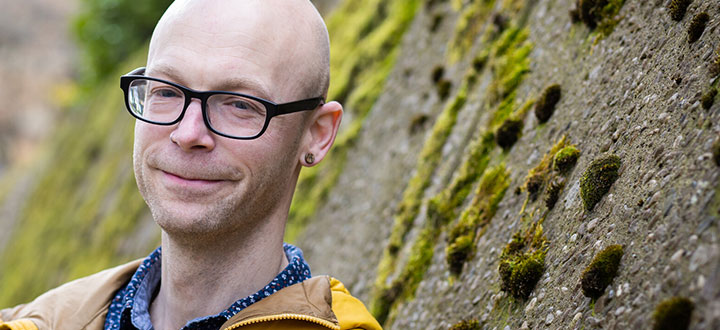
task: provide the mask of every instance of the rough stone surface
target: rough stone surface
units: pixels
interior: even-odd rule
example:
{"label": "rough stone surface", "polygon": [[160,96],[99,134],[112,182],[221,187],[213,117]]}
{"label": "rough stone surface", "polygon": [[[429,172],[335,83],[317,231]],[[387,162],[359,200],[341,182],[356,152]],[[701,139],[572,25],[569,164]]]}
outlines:
{"label": "rough stone surface", "polygon": [[[430,266],[413,297],[396,305],[388,329],[442,329],[462,319],[476,318],[487,328],[646,328],[656,305],[668,296],[688,296],[696,305],[690,329],[720,328],[720,250],[717,196],[719,169],[708,152],[720,133],[720,105],[704,111],[699,105],[700,94],[713,82],[707,67],[720,41],[717,20],[711,20],[699,42],[687,44],[686,25],[670,20],[663,0],[627,1],[619,15],[622,19],[610,35],[599,41],[584,25],[571,23],[568,12],[574,0],[551,1],[498,1],[493,11],[503,12],[500,2],[510,2],[530,6],[527,22],[534,47],[530,55],[531,71],[518,90],[518,100],[538,96],[549,83],[559,83],[564,93],[548,123],[539,125],[533,116],[526,116],[522,138],[503,156],[512,181],[493,219],[475,245],[477,252],[452,281],[445,260],[445,234],[438,240]],[[434,65],[446,63],[445,52],[459,15],[447,1],[421,8],[402,44],[402,52],[384,92],[370,114],[338,184],[299,240],[316,274],[329,273],[343,280],[355,295],[369,302],[379,260],[389,237],[395,211],[429,130],[412,133],[407,127],[413,117],[424,114],[436,119],[444,104],[433,91],[431,72]],[[527,301],[517,301],[501,293],[497,266],[502,249],[522,223],[519,215],[526,195],[512,193],[551,146],[564,134],[582,151],[556,206],[543,222],[544,232],[550,243],[545,262],[545,273]],[[482,106],[489,75],[481,74],[442,153],[442,161],[424,197],[432,197],[448,184],[461,161],[468,143],[489,118],[488,110]],[[596,253],[611,244],[623,244],[625,252],[617,278],[593,307],[580,291],[579,276]],[[619,179],[591,212],[583,210],[578,184],[583,171],[593,159],[607,152],[623,158]],[[446,76],[453,81],[452,98],[473,56],[469,55],[458,63],[446,66]],[[717,17],[720,9],[711,2],[697,2],[690,7],[689,16],[703,10]],[[405,244],[405,254],[424,220],[424,206]],[[435,14],[444,17],[434,34],[429,29]],[[478,39],[473,55],[483,48]],[[542,210],[538,203],[527,207]]]}

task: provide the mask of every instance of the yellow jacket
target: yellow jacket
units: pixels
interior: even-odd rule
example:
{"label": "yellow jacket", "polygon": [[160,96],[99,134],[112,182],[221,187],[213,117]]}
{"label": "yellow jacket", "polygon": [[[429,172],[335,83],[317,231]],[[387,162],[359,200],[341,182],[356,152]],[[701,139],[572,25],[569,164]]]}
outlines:
{"label": "yellow jacket", "polygon": [[[277,329],[364,329],[369,330],[382,329],[377,321],[369,314],[362,302],[352,296],[341,282],[328,276],[317,276],[300,283],[287,287],[251,305],[228,320],[220,329],[226,330]],[[116,291],[127,283],[140,264],[139,260],[73,281],[45,293],[30,303],[6,309],[0,311],[0,330],[43,330],[47,329],[78,330],[102,330],[110,303]]]}

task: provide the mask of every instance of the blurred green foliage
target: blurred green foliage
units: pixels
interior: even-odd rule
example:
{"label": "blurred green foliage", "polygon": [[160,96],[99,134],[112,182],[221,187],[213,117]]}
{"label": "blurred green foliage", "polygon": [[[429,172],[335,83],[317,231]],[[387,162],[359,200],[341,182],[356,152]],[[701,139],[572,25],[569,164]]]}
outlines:
{"label": "blurred green foliage", "polygon": [[138,1],[128,0],[82,0],[80,12],[73,22],[72,29],[83,54],[83,59],[81,71],[83,82],[90,86],[114,71],[118,65],[145,45],[151,35],[155,25],[167,7],[171,4],[173,0]]}

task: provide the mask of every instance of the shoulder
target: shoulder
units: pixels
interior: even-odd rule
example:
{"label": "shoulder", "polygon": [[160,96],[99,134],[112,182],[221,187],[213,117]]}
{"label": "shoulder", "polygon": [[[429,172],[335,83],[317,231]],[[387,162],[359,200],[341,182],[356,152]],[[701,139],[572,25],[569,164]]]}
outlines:
{"label": "shoulder", "polygon": [[381,329],[380,325],[376,320],[369,312],[361,301],[350,294],[350,293],[340,281],[332,277],[327,277],[329,281],[332,298],[332,309],[338,319],[342,329],[365,329],[370,330],[377,329]]}
{"label": "shoulder", "polygon": [[[137,269],[141,261],[137,260],[132,262],[96,273],[92,275],[72,281],[45,293],[29,303],[6,309],[0,310],[0,319],[7,321],[16,321],[21,320],[25,323],[30,321],[39,328],[60,329],[87,329],[89,324],[104,322],[104,316],[115,292],[128,282],[132,275]],[[0,326],[4,325],[0,320]]]}

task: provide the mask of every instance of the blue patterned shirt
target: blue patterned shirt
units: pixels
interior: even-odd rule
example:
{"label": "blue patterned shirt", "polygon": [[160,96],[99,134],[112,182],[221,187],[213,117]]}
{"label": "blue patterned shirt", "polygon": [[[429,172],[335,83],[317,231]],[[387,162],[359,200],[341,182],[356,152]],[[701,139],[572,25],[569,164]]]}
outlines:
{"label": "blue patterned shirt", "polygon": [[[156,248],[141,264],[126,286],[118,291],[110,305],[104,326],[104,330],[153,330],[149,312],[149,307],[155,292],[159,287],[161,275],[161,248]],[[252,304],[288,286],[299,283],[311,277],[310,269],[303,257],[302,250],[290,244],[284,244],[285,253],[289,262],[286,268],[275,277],[272,281],[259,291],[247,297],[238,300],[219,314],[197,318],[188,322],[181,330],[216,330],[231,317]]]}

